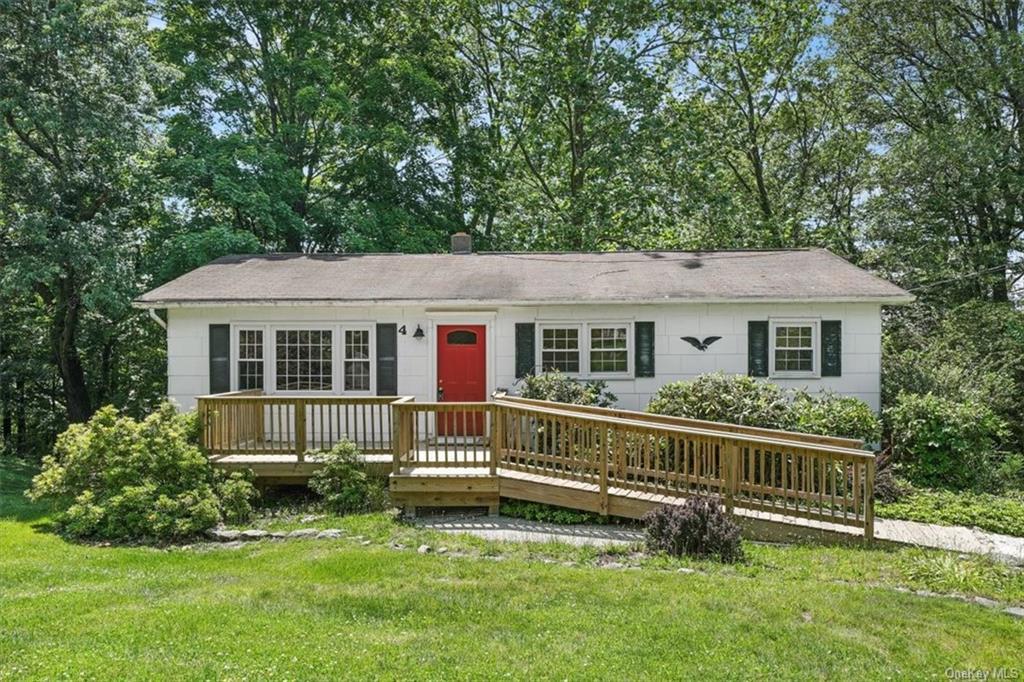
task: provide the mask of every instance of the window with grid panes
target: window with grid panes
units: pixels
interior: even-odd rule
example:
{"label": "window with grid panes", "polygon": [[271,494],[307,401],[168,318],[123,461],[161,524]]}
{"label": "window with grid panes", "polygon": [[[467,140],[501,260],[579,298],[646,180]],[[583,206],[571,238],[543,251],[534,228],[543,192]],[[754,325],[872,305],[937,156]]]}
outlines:
{"label": "window with grid panes", "polygon": [[560,371],[566,373],[580,373],[580,358],[579,329],[574,327],[564,328],[552,328],[542,328],[541,349],[541,362],[543,371]]}
{"label": "window with grid panes", "polygon": [[344,391],[369,391],[371,366],[370,357],[370,331],[366,329],[344,331]]}
{"label": "window with grid panes", "polygon": [[243,329],[238,331],[238,390],[264,389],[264,382],[263,331],[256,329]]}
{"label": "window with grid panes", "polygon": [[814,369],[814,325],[780,324],[774,327],[773,343],[774,367],[776,372],[791,372],[812,373]]}
{"label": "window with grid panes", "polygon": [[283,391],[330,391],[333,387],[333,366],[332,349],[333,335],[331,330],[275,330],[275,353],[276,389]]}
{"label": "window with grid panes", "polygon": [[590,372],[598,374],[603,373],[627,373],[629,368],[628,361],[628,328],[623,326],[590,327]]}

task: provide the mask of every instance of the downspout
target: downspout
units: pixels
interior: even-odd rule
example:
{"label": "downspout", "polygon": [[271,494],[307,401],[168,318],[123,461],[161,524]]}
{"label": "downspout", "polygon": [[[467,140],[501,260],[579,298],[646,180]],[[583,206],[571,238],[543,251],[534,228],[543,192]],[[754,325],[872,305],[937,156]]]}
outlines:
{"label": "downspout", "polygon": [[147,308],[149,316],[161,327],[166,331],[167,329],[167,324],[157,313],[156,309],[152,308]]}

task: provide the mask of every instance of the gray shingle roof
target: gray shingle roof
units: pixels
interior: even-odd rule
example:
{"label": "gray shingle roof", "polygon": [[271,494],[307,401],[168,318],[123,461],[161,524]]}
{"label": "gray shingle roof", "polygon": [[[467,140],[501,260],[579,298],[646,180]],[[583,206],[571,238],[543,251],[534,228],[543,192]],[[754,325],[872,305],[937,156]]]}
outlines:
{"label": "gray shingle roof", "polygon": [[913,299],[906,291],[822,249],[680,252],[422,254],[285,254],[225,256],[192,271],[139,297],[135,303],[143,307],[284,303],[313,304],[541,304],[548,303],[809,301],[906,303]]}

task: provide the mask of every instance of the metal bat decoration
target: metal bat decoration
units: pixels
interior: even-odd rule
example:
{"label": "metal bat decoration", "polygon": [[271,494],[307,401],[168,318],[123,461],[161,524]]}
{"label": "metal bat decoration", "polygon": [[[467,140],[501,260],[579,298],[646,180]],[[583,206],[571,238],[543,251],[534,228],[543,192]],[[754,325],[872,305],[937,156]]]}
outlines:
{"label": "metal bat decoration", "polygon": [[687,342],[695,348],[703,352],[707,350],[710,345],[723,337],[719,336],[710,336],[703,339],[703,341],[691,336],[679,337]]}

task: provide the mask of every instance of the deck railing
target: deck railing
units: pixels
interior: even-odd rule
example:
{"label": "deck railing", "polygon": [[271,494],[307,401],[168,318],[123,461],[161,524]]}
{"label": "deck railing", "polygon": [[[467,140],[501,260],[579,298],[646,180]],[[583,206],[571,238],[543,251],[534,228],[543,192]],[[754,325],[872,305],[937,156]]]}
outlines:
{"label": "deck railing", "polygon": [[413,400],[408,397],[386,396],[345,397],[341,396],[265,396],[258,390],[199,397],[197,407],[202,426],[202,444],[211,456],[293,454],[302,462],[307,450],[328,449],[342,439],[352,440],[365,454],[387,454],[393,450],[392,402]]}
{"label": "deck railing", "polygon": [[391,453],[393,472],[471,468],[494,474],[504,470],[564,480],[597,490],[605,512],[611,495],[643,494],[650,499],[670,499],[700,493],[716,496],[728,507],[793,516],[861,528],[868,539],[873,536],[873,495],[875,456],[858,448],[860,441],[613,410],[517,399],[464,403],[417,403],[411,397],[266,396],[255,391],[200,397],[199,404],[203,445],[212,456],[293,454],[300,463],[308,449],[327,449],[343,438],[351,440],[366,454]]}
{"label": "deck railing", "polygon": [[775,432],[772,438],[755,435],[648,422],[643,412],[630,419],[602,416],[570,406],[546,407],[514,401],[497,401],[502,442],[494,451],[500,452],[498,467],[595,484],[605,500],[609,489],[632,490],[671,498],[702,493],[718,496],[728,508],[741,508],[800,517],[863,528],[868,538],[873,535],[873,489],[875,460],[873,454],[854,448],[808,442],[789,432]]}
{"label": "deck railing", "polygon": [[[834,444],[860,442],[761,429],[740,430],[684,426],[669,420],[651,420],[643,413],[616,411],[631,418],[608,415],[575,406],[528,401],[500,400],[487,403],[410,403],[394,406],[397,426],[393,462],[394,472],[427,467],[473,467],[516,471],[596,487],[603,511],[607,511],[609,494],[640,493],[666,500],[701,493],[716,496],[730,509],[739,508],[805,518],[861,528],[867,537],[873,537],[873,505],[874,455],[857,448]],[[453,415],[455,425],[475,424],[471,431],[448,431],[452,436],[437,435],[452,427]],[[699,424],[719,426],[711,421]]]}
{"label": "deck railing", "polygon": [[403,467],[433,468],[470,467],[491,467],[494,461],[491,450],[494,439],[495,418],[494,403],[482,402],[436,402],[428,403],[406,402],[393,404],[396,433],[393,463],[395,473]]}

